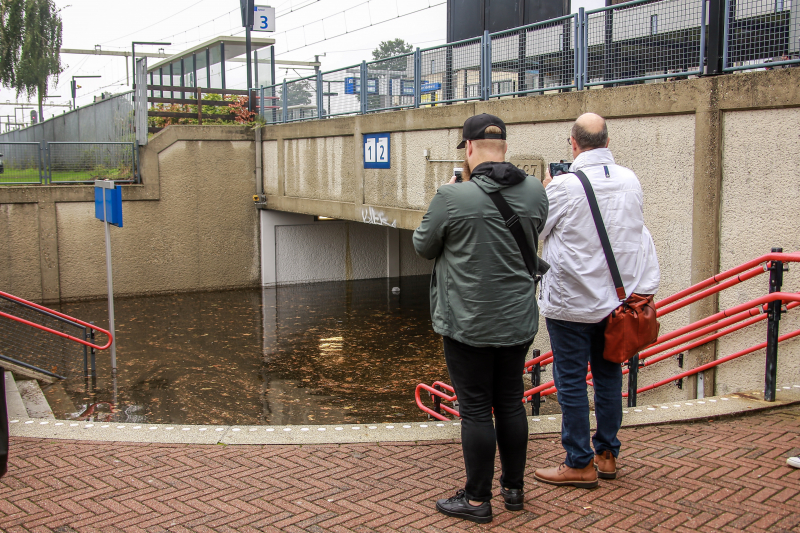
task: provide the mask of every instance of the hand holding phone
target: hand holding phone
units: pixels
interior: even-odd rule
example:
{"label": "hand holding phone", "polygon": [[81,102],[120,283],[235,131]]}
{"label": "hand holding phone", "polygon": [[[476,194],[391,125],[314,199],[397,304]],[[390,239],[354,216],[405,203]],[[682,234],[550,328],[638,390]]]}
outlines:
{"label": "hand holding phone", "polygon": [[457,183],[461,183],[463,181],[462,176],[463,172],[463,168],[459,167],[455,167],[453,170],[455,178],[455,182]]}
{"label": "hand holding phone", "polygon": [[566,163],[562,161],[558,163],[550,163],[549,168],[550,176],[554,178],[555,177],[564,174],[569,173],[569,169],[572,163]]}

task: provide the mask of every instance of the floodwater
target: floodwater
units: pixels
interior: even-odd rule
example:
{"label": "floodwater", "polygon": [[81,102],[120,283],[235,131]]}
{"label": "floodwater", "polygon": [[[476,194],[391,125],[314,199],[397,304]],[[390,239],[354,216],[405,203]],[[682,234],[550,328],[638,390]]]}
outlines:
{"label": "floodwater", "polygon": [[[294,424],[363,423],[393,420],[421,420],[427,417],[415,405],[414,390],[419,382],[448,381],[440,337],[431,330],[428,299],[428,275],[403,278],[315,283],[276,288],[183,294],[116,299],[117,360],[116,413],[105,404],[96,405],[92,418],[100,420],[185,424]],[[78,418],[92,404],[112,401],[115,395],[110,368],[110,351],[98,352],[98,378],[95,386],[76,376],[45,390],[57,418]],[[104,328],[107,323],[106,300],[62,304],[61,311]],[[399,295],[392,293],[392,287],[400,287]]]}

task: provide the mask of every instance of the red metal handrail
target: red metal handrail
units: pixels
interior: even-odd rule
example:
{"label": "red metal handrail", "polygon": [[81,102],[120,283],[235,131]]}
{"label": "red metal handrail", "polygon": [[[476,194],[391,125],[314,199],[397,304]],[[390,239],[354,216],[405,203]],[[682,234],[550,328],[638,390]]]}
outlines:
{"label": "red metal handrail", "polygon": [[[787,311],[800,305],[800,293],[775,292],[720,312],[661,336],[651,345],[638,355],[644,366],[649,366],[679,353],[702,345],[767,318],[766,304],[778,300],[784,302]],[[663,316],[702,299],[769,271],[772,261],[791,262],[800,262],[800,252],[790,253],[772,252],[711,277],[660,301],[656,305],[658,317]],[[767,343],[763,343],[716,360],[668,379],[637,389],[637,393],[649,390],[687,376],[693,375],[723,363],[764,348]],[[452,388],[447,387],[454,395],[448,395],[420,383],[415,392],[418,408],[440,420],[449,420],[421,403],[420,390],[426,390],[433,396],[452,402],[457,399]],[[523,402],[530,401],[533,395],[547,396],[556,392],[553,380],[524,392]],[[529,372],[536,364],[547,365],[553,361],[552,350],[525,362],[525,373]],[[779,337],[778,343],[800,335],[800,330]],[[442,409],[451,414],[458,416],[451,408],[441,404]],[[587,382],[591,383],[592,374],[588,368]],[[675,349],[657,356],[655,355],[673,348]],[[622,374],[627,374],[630,370],[624,369]],[[446,384],[436,382],[441,386]]]}
{"label": "red metal handrail", "polygon": [[31,326],[44,331],[98,350],[105,350],[109,348],[113,341],[113,337],[109,331],[46,307],[40,305],[23,299],[4,292],[0,290],[0,296],[13,301],[20,303],[73,322],[79,325],[104,334],[108,337],[108,342],[102,346],[96,345],[83,339],[78,338],[62,332],[9,314],[4,312],[0,312],[0,316],[7,318],[26,325]]}

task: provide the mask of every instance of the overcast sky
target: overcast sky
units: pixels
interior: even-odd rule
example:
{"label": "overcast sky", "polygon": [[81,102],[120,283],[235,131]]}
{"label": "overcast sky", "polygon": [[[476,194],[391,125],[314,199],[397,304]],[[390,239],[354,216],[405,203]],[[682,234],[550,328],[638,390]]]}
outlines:
{"label": "overcast sky", "polygon": [[[275,34],[253,32],[254,36],[275,37],[277,58],[311,61],[318,53],[324,70],[355,64],[364,59],[371,59],[371,51],[382,41],[399,37],[419,47],[435,46],[446,41],[446,0],[256,0],[256,5],[273,5],[277,10]],[[92,49],[99,44],[103,50],[130,50],[132,41],[165,41],[173,44],[165,47],[167,53],[176,53],[218,36],[243,34],[238,0],[55,0],[63,20],[63,48]],[[125,57],[62,54],[64,71],[50,89],[48,103],[67,104],[70,100],[70,80],[73,75],[101,75],[99,79],[81,79],[77,102],[78,106],[90,103],[95,95],[103,91],[115,93],[127,90]],[[17,98],[13,90],[0,89],[0,102],[36,102],[35,96],[28,100],[24,94]],[[605,0],[572,0],[572,9],[602,7]],[[311,74],[307,71],[287,72],[279,68],[277,80]],[[2,106],[0,122],[6,123],[6,115],[14,113],[13,106]],[[61,113],[65,108],[45,108],[45,117]],[[143,47],[137,49],[157,52],[157,46]]]}

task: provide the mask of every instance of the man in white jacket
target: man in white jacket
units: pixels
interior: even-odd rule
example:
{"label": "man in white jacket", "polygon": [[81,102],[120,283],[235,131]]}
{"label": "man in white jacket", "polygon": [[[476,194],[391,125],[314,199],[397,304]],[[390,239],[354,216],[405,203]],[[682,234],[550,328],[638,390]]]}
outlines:
{"label": "man in white jacket", "polygon": [[[574,172],[582,170],[591,184],[627,294],[654,294],[659,287],[660,271],[652,238],[643,221],[643,193],[637,176],[629,169],[616,165],[608,146],[609,142],[605,120],[597,114],[587,113],[576,119],[569,138],[574,160],[569,173],[545,180],[550,215],[540,236],[544,239],[543,258],[552,267],[543,277],[539,295],[540,313],[545,316],[554,357],[553,372],[562,414],[562,444],[566,452],[565,461],[560,466],[536,470],[534,479],[554,485],[571,485],[584,488],[597,486],[599,477],[610,480],[616,477],[616,460],[621,446],[617,436],[622,421],[622,365],[603,360],[604,332],[607,316],[620,305],[583,186]],[[589,363],[592,371],[597,429],[591,440],[586,378]]]}

